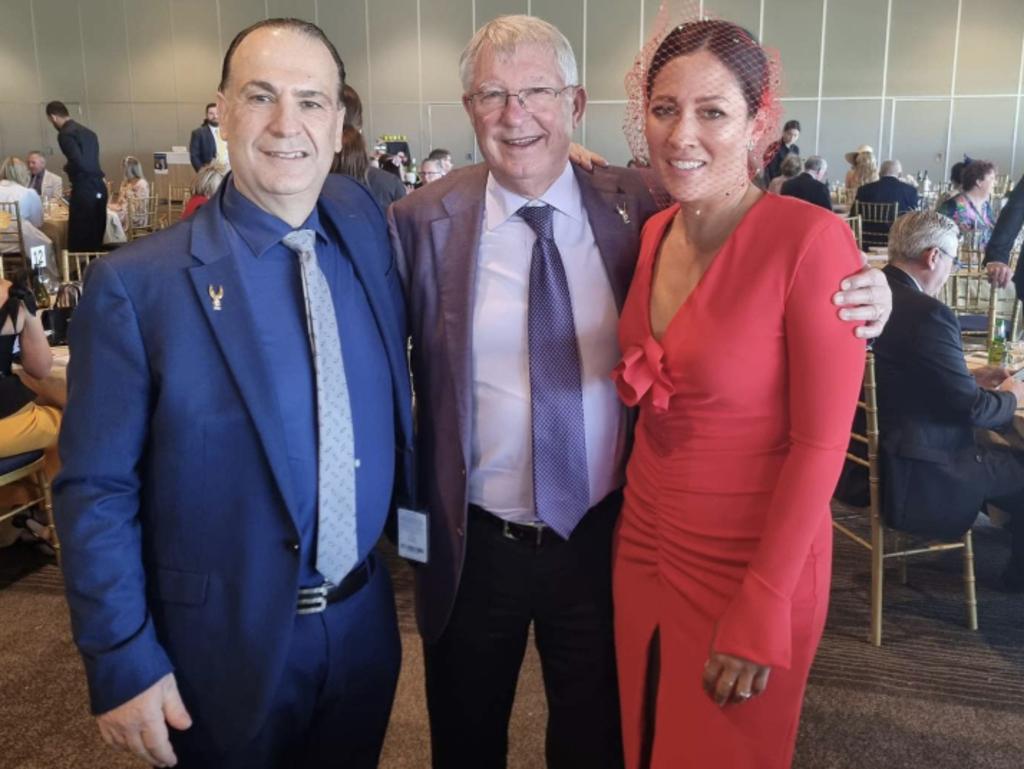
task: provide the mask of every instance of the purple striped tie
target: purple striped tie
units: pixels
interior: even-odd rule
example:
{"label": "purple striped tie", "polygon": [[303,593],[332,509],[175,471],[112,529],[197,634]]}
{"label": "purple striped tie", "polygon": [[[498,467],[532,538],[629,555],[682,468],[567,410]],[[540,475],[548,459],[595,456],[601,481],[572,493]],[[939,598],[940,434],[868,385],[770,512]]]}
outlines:
{"label": "purple striped tie", "polygon": [[561,258],[554,239],[552,206],[523,206],[518,213],[536,234],[530,270],[528,327],[532,430],[532,460],[535,509],[539,518],[566,540],[589,508],[589,489],[581,379],[581,361],[567,279]]}

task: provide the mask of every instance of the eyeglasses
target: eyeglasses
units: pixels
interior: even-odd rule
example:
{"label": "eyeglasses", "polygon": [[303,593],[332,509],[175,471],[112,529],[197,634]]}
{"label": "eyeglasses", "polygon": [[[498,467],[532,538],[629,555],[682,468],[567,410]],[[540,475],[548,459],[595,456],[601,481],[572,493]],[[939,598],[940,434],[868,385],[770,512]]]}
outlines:
{"label": "eyeglasses", "polygon": [[531,114],[544,111],[552,108],[563,93],[570,89],[578,88],[578,85],[569,85],[562,88],[544,87],[535,87],[522,89],[516,92],[511,92],[500,90],[483,90],[467,95],[463,98],[472,103],[479,114],[485,115],[506,109],[509,97],[514,96],[522,108]]}
{"label": "eyeglasses", "polygon": [[955,270],[961,269],[965,266],[963,262],[961,262],[957,255],[951,254],[940,247],[936,246],[936,249],[945,256],[951,259],[953,268]]}

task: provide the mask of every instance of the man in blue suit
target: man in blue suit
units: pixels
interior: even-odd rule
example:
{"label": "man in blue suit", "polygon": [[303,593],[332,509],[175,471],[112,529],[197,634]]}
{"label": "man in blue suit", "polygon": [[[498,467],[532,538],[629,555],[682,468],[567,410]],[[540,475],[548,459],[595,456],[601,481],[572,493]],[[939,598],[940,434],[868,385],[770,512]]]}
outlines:
{"label": "man in blue suit", "polygon": [[380,209],[365,188],[341,176],[325,180],[342,137],[344,65],[320,29],[302,21],[274,19],[256,24],[237,35],[226,54],[218,101],[225,136],[231,141],[233,173],[195,217],[93,263],[74,323],[68,405],[61,442],[63,469],[55,488],[74,638],[84,658],[92,707],[104,738],[154,765],[211,768],[376,767],[397,680],[401,644],[387,570],[372,552],[390,510],[396,473],[411,462],[411,415],[401,294]]}

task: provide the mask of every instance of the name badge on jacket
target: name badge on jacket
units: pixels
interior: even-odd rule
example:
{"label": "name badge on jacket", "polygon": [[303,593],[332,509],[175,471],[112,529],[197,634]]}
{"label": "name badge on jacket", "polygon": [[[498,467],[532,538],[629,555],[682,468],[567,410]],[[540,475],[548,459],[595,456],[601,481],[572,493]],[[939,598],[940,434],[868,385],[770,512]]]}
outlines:
{"label": "name badge on jacket", "polygon": [[400,556],[424,564],[428,562],[428,518],[425,512],[398,507],[398,551]]}

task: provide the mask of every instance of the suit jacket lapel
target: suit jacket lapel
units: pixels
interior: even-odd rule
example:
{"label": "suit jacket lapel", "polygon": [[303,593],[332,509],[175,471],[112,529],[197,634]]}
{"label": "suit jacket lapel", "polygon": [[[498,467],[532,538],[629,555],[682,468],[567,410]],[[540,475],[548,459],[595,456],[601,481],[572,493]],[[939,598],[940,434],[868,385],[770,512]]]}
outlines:
{"label": "suit jacket lapel", "polygon": [[[243,285],[237,262],[231,252],[224,227],[221,199],[220,194],[197,212],[191,240],[192,256],[201,262],[189,270],[199,303],[236,383],[258,433],[272,471],[292,520],[297,520],[297,506],[287,457],[284,428],[271,383],[269,363],[262,354],[255,332],[254,313]],[[219,303],[209,294],[222,292]]]}
{"label": "suit jacket lapel", "polygon": [[589,173],[574,165],[573,167],[592,231],[612,288],[618,310],[621,314],[635,266],[639,245],[640,211],[630,209],[626,193],[619,185],[614,174],[607,172]]}
{"label": "suit jacket lapel", "polygon": [[449,217],[431,222],[431,234],[448,355],[455,391],[464,461],[468,464],[470,459],[472,404],[472,323],[477,265],[477,252],[482,231],[488,169],[481,163],[470,178],[443,198],[442,202]]}
{"label": "suit jacket lapel", "polygon": [[[334,196],[329,193],[321,197],[321,210],[332,222],[352,263],[357,277],[362,285],[384,345],[392,378],[400,429],[406,446],[410,448],[412,443],[411,402],[412,398],[405,344],[406,340],[405,317],[401,296],[392,296],[388,289],[386,277],[387,261],[390,257],[390,246],[384,229],[376,237],[364,218],[357,214],[347,213],[336,205]],[[333,184],[329,177],[327,185]],[[375,242],[381,245],[374,247]]]}

